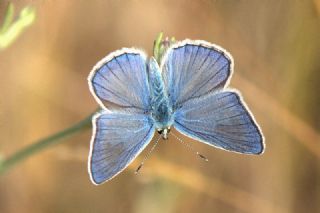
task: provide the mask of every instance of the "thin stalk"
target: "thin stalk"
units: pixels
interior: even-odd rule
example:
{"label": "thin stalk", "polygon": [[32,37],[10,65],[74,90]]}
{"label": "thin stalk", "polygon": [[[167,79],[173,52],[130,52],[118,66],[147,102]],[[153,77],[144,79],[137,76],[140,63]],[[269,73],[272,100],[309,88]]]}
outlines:
{"label": "thin stalk", "polygon": [[52,145],[60,143],[60,142],[69,137],[80,131],[85,129],[89,129],[91,126],[91,119],[94,112],[87,117],[76,124],[72,126],[57,133],[40,140],[30,145],[15,153],[11,156],[5,159],[1,160],[0,161],[0,174],[2,174],[11,168],[15,165],[29,157],[47,148]]}

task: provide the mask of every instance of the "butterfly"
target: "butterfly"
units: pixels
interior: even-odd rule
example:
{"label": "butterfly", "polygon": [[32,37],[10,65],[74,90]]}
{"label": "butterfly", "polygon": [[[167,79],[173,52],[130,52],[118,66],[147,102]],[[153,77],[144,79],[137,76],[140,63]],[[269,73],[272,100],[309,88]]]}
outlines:
{"label": "butterfly", "polygon": [[152,57],[148,58],[143,51],[133,48],[124,48],[111,53],[96,64],[89,75],[88,80],[90,91],[103,110],[92,117],[93,132],[88,160],[88,172],[93,183],[97,185],[110,180],[126,168],[146,147],[152,139],[156,131],[166,140],[170,134],[172,126],[181,133],[191,138],[212,146],[229,151],[246,154],[261,154],[264,150],[264,138],[260,128],[237,90],[227,88],[233,71],[233,58],[227,51],[217,45],[201,40],[190,40],[186,39],[170,46],[162,57],[160,64]]}

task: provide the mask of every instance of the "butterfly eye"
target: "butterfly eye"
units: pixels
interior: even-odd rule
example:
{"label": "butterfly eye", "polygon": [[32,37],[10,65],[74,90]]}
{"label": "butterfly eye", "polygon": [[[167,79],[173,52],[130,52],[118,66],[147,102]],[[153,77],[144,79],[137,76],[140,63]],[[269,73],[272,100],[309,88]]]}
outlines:
{"label": "butterfly eye", "polygon": [[163,132],[163,129],[159,129],[156,131],[160,134],[164,133]]}

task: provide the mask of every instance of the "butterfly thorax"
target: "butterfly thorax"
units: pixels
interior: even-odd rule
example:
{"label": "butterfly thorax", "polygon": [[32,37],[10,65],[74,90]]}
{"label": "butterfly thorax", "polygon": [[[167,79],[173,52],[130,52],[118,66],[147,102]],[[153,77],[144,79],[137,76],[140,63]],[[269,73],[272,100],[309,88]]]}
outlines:
{"label": "butterfly thorax", "polygon": [[151,116],[154,120],[155,126],[159,133],[165,138],[168,132],[170,131],[170,127],[173,123],[172,118],[172,109],[169,103],[169,101],[164,85],[161,75],[160,69],[158,64],[153,57],[149,61],[148,67],[148,71],[150,90],[150,96],[151,100],[150,103],[151,107],[150,112],[151,110]]}

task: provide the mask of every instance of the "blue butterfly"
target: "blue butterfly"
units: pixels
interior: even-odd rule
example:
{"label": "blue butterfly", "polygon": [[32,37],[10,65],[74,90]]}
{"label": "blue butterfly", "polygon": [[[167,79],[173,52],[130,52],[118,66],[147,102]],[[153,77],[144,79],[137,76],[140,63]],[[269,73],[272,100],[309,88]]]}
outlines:
{"label": "blue butterfly", "polygon": [[248,154],[261,154],[264,150],[264,138],[260,129],[238,91],[231,89],[226,89],[233,72],[233,58],[227,51],[216,45],[200,40],[185,40],[176,43],[169,47],[159,65],[154,57],[148,58],[143,51],[133,48],[124,48],[110,54],[97,63],[88,77],[89,87],[94,97],[103,110],[93,117],[93,133],[91,141],[91,147],[88,162],[89,175],[94,184],[100,184],[111,179],[122,171],[140,154],[153,138],[155,131],[161,134],[162,138],[167,139],[172,126],[184,135],[214,147],[233,152]]}

